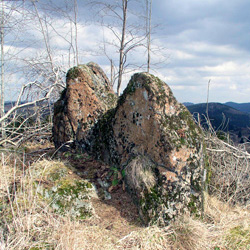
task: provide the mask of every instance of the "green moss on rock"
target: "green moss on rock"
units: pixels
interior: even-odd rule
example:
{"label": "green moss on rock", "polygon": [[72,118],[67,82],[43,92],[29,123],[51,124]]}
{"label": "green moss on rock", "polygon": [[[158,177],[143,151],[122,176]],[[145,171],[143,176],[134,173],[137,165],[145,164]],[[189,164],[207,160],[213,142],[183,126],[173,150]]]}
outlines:
{"label": "green moss on rock", "polygon": [[198,197],[197,197],[192,194],[191,193],[190,201],[187,206],[188,206],[190,212],[195,215],[199,216],[200,215],[198,211],[199,211],[199,207],[198,209],[197,204],[199,204]]}
{"label": "green moss on rock", "polygon": [[146,190],[144,191],[139,203],[140,203],[141,214],[143,218],[142,218],[145,223],[148,224],[148,223],[153,224],[156,222],[159,217],[159,215],[157,211],[159,210],[159,208],[163,203],[161,190],[156,186],[155,186],[149,190]]}
{"label": "green moss on rock", "polygon": [[106,112],[99,120],[93,130],[92,139],[91,152],[106,162],[111,163],[121,169],[126,169],[125,179],[129,191],[137,202],[139,210],[144,222],[149,223],[154,223],[160,220],[162,225],[170,221],[183,212],[188,212],[198,214],[201,210],[201,194],[202,190],[201,175],[201,156],[202,134],[189,112],[184,106],[177,102],[171,90],[165,83],[155,76],[145,73],[140,73],[133,75],[127,87],[122,95],[119,99],[117,107]]}
{"label": "green moss on rock", "polygon": [[88,190],[92,188],[92,185],[88,182],[81,180],[71,182],[66,179],[60,181],[57,185],[49,189],[44,189],[43,196],[49,200],[52,208],[57,212],[61,214],[67,214],[69,213],[72,218],[83,219],[92,215],[92,208],[89,202]]}
{"label": "green moss on rock", "polygon": [[245,228],[242,226],[237,226],[233,228],[227,234],[225,238],[227,243],[228,249],[250,249],[250,229],[249,227]]}
{"label": "green moss on rock", "polygon": [[78,77],[80,73],[80,69],[76,66],[70,69],[69,70],[66,75],[66,80],[68,81],[72,79],[74,79]]}
{"label": "green moss on rock", "polygon": [[93,209],[89,200],[91,195],[94,191],[92,184],[85,180],[83,180],[74,175],[70,169],[62,163],[57,161],[50,162],[46,161],[42,161],[37,163],[32,170],[34,176],[38,177],[34,182],[35,189],[39,196],[43,201],[47,202],[54,211],[63,215],[68,215],[72,218],[79,219],[85,219],[93,214]]}
{"label": "green moss on rock", "polygon": [[110,107],[115,107],[115,106],[117,102],[117,95],[113,93],[108,93],[107,96],[107,103],[109,106]]}

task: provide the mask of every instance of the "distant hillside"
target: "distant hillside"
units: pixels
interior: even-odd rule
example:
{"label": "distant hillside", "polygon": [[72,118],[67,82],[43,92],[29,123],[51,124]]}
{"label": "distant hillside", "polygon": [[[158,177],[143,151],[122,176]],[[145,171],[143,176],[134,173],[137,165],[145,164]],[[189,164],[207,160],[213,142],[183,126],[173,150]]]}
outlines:
{"label": "distant hillside", "polygon": [[[229,102],[225,102],[227,103],[223,103],[223,104],[238,110],[242,112],[249,113],[250,115],[250,103],[241,103]],[[183,102],[183,105],[187,106],[186,107],[194,105],[197,105],[191,102]]]}
{"label": "distant hillside", "polygon": [[195,104],[191,102],[183,102],[183,106],[184,104],[186,107],[190,106]]}
{"label": "distant hillside", "polygon": [[[208,106],[208,112],[209,118],[214,129],[218,129],[221,125],[223,121],[223,113],[226,119],[226,124],[228,121],[228,125],[226,129],[227,130],[238,131],[242,128],[246,128],[250,126],[250,114],[245,113],[223,104],[219,103],[209,103]],[[189,106],[187,106],[188,110],[193,114],[195,113],[199,113],[202,118],[203,116],[201,115],[206,114],[207,103],[203,103],[201,104],[197,104]]]}
{"label": "distant hillside", "polygon": [[229,106],[238,110],[242,112],[245,112],[250,114],[250,103],[238,103],[232,102],[228,102],[224,104],[228,106]]}
{"label": "distant hillside", "polygon": [[[6,101],[5,104],[4,109],[5,107],[5,112],[8,112],[14,105],[15,107],[16,102],[14,101]],[[21,102],[19,103],[22,104],[27,103],[23,101]]]}

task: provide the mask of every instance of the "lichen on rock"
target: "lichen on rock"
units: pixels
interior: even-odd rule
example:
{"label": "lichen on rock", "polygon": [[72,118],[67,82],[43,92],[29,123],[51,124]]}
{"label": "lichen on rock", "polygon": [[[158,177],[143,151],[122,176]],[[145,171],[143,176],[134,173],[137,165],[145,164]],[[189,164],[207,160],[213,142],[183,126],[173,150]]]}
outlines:
{"label": "lichen on rock", "polygon": [[55,105],[54,126],[54,135],[55,145],[59,147],[67,138],[73,138],[77,147],[100,159],[126,173],[125,178],[127,189],[136,201],[142,218],[146,224],[153,223],[165,224],[180,214],[185,213],[193,213],[200,215],[202,208],[202,192],[203,182],[201,177],[203,172],[203,138],[201,129],[197,126],[188,110],[176,100],[170,88],[162,81],[153,75],[146,73],[138,73],[133,75],[124,92],[118,99],[109,87],[108,79],[100,68],[94,63],[71,68],[67,74],[67,88],[62,97]]}
{"label": "lichen on rock", "polygon": [[89,63],[85,65],[79,65],[68,70],[66,77],[66,88],[62,93],[60,98],[54,105],[53,130],[53,138],[55,146],[59,147],[68,141],[72,140],[76,142],[86,139],[88,132],[94,125],[102,114],[116,105],[117,97],[111,88],[108,78],[100,67],[94,63]]}
{"label": "lichen on rock", "polygon": [[93,215],[94,211],[89,198],[97,196],[94,186],[86,180],[81,179],[74,174],[64,163],[57,161],[50,161],[44,160],[34,164],[31,168],[30,171],[34,179],[33,185],[36,193],[40,199],[49,204],[50,207],[57,213],[62,215],[66,215],[74,219],[84,219]]}
{"label": "lichen on rock", "polygon": [[193,120],[191,115],[187,109],[175,99],[171,90],[165,83],[158,78],[148,73],[139,73],[133,75],[129,83],[122,96],[120,97],[116,108],[105,113],[92,130],[91,144],[89,149],[92,154],[101,159],[109,163],[117,165],[122,169],[126,169],[126,180],[128,189],[138,202],[138,206],[142,219],[147,223],[158,221],[162,224],[166,223],[181,213],[194,213],[199,214],[201,211],[201,190],[202,184],[201,177],[203,168],[201,163],[202,153],[202,132]]}

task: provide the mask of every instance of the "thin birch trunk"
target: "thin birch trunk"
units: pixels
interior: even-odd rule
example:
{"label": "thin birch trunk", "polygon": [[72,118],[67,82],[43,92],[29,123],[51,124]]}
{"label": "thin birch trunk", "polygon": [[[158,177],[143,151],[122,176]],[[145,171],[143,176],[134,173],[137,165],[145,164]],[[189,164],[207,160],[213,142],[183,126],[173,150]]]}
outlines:
{"label": "thin birch trunk", "polygon": [[77,0],[75,0],[74,3],[74,17],[75,33],[75,40],[76,56],[76,60],[77,66],[79,65],[78,52],[78,32],[77,21],[78,9]]}
{"label": "thin birch trunk", "polygon": [[43,25],[42,20],[40,16],[36,5],[35,2],[32,2],[36,12],[36,14],[38,18],[40,25],[41,29],[45,44],[48,56],[50,61],[52,71],[54,67],[53,62],[53,61],[50,48],[48,39],[46,33],[46,32]]}
{"label": "thin birch trunk", "polygon": [[147,70],[148,74],[150,70],[151,56],[150,51],[151,53],[151,24],[152,8],[152,0],[150,0],[150,5],[148,9],[148,0],[147,1],[147,13],[148,17],[147,15],[148,22],[147,20],[148,27],[146,28],[148,28],[147,32],[148,30],[147,39],[147,50],[148,54],[147,63]]}
{"label": "thin birch trunk", "polygon": [[120,46],[120,50],[119,65],[118,78],[117,93],[119,97],[120,95],[120,89],[122,81],[123,72],[124,68],[124,50],[125,36],[126,30],[127,12],[127,8],[128,0],[122,0],[123,4],[123,21],[122,34]]}
{"label": "thin birch trunk", "polygon": [[113,60],[112,59],[110,60],[111,66],[111,80],[110,78],[111,82],[111,86],[113,87],[114,79],[114,71]]}
{"label": "thin birch trunk", "polygon": [[[0,102],[1,108],[0,113],[1,111],[1,117],[3,117],[5,112],[5,104],[4,91],[5,87],[4,76],[4,5],[3,0],[2,0],[1,5],[2,5],[1,8],[1,29],[1,87],[0,92],[1,90],[0,96],[1,100]],[[1,123],[1,130],[2,138],[3,140],[6,136],[5,131],[5,123],[4,119]]]}

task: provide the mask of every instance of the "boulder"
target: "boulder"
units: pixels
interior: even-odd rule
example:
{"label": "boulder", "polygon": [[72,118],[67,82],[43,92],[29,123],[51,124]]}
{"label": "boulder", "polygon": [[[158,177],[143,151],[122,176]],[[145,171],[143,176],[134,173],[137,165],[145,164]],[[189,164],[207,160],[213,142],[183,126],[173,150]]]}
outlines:
{"label": "boulder", "polygon": [[117,97],[110,86],[109,80],[101,68],[96,64],[91,62],[85,65],[80,65],[69,70],[66,76],[66,88],[62,93],[60,99],[56,102],[54,106],[53,129],[53,137],[54,143],[57,148],[59,147],[68,141],[72,140],[76,142],[83,141],[87,138],[88,132],[98,120],[99,117],[108,110],[116,105]]}
{"label": "boulder", "polygon": [[142,218],[146,224],[158,221],[161,224],[165,224],[176,216],[184,212],[200,214],[202,206],[202,174],[203,170],[202,163],[202,151],[203,146],[202,141],[202,132],[199,127],[195,124],[191,115],[184,105],[178,103],[169,87],[158,78],[150,74],[144,73],[140,73],[133,75],[130,81],[122,96],[120,97],[116,108],[108,110],[100,119],[96,125],[91,131],[89,151],[96,156],[109,163],[120,167],[121,171],[125,172],[125,177],[127,188],[134,198],[137,204]]}
{"label": "boulder", "polygon": [[60,214],[64,216],[68,216],[72,219],[77,220],[81,220],[93,216],[95,212],[90,199],[93,197],[97,197],[95,186],[88,181],[82,179],[74,173],[70,167],[59,161],[54,161],[43,160],[35,162],[27,171],[29,175],[32,174],[32,185],[35,189],[36,193],[37,205],[41,202],[46,203],[51,207],[54,212]]}

